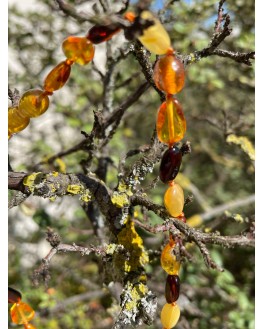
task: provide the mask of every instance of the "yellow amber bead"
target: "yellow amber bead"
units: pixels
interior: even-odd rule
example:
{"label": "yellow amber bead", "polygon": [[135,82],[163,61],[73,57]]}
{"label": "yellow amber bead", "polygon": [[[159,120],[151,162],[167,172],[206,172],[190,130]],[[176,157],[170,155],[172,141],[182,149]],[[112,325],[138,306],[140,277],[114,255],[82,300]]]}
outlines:
{"label": "yellow amber bead", "polygon": [[165,193],[164,198],[164,204],[167,210],[172,217],[176,217],[180,215],[182,213],[184,205],[184,194],[183,190],[179,184],[175,183],[173,185],[169,186],[169,187]]}
{"label": "yellow amber bead", "polygon": [[87,64],[93,59],[94,55],[95,49],[92,43],[85,37],[81,37],[69,36],[68,38],[63,41],[62,46],[63,51],[65,55],[68,59],[81,65],[83,65]]}
{"label": "yellow amber bead", "polygon": [[12,322],[14,322],[16,324],[26,324],[33,319],[35,312],[29,305],[23,302],[18,302],[20,303],[16,303],[11,307],[10,311]]}
{"label": "yellow amber bead", "polygon": [[169,94],[175,94],[181,91],[184,86],[185,76],[185,72],[183,63],[177,58],[173,55],[166,55],[158,60],[154,68],[153,78],[156,85],[159,89]]}
{"label": "yellow amber bead", "polygon": [[177,275],[179,274],[180,266],[180,262],[178,262],[174,253],[174,248],[175,244],[168,243],[164,248],[161,255],[161,266],[165,272],[166,271],[169,275]]}
{"label": "yellow amber bead", "polygon": [[60,63],[49,73],[45,79],[44,84],[44,90],[48,92],[52,92],[59,89],[63,87],[67,81],[70,75],[71,70],[71,66],[69,60],[67,60]]}
{"label": "yellow amber bead", "polygon": [[10,137],[12,134],[17,133],[21,131],[27,127],[30,121],[31,120],[27,117],[23,116],[19,108],[15,107],[10,107],[8,110],[8,136]]}
{"label": "yellow amber bead", "polygon": [[167,96],[167,102],[162,103],[158,111],[156,124],[157,134],[160,141],[167,144],[171,146],[175,143],[179,141],[183,138],[186,131],[186,122],[181,105],[177,99],[171,96]]}
{"label": "yellow amber bead", "polygon": [[37,117],[41,115],[48,109],[49,105],[49,99],[47,95],[41,90],[37,90],[31,89],[33,90],[29,90],[23,94],[20,100],[18,108],[24,116],[32,118],[33,117]]}
{"label": "yellow amber bead", "polygon": [[166,329],[170,329],[174,327],[177,323],[179,319],[180,315],[180,311],[179,306],[175,303],[170,304],[166,303],[163,307],[161,313],[161,322],[164,328]]}
{"label": "yellow amber bead", "polygon": [[143,31],[143,35],[138,37],[140,41],[144,46],[147,49],[151,52],[155,54],[160,55],[167,53],[171,45],[171,41],[169,36],[167,32],[162,25],[159,20],[152,15],[149,11],[143,11],[140,16],[144,19],[154,21],[154,24],[147,28]]}

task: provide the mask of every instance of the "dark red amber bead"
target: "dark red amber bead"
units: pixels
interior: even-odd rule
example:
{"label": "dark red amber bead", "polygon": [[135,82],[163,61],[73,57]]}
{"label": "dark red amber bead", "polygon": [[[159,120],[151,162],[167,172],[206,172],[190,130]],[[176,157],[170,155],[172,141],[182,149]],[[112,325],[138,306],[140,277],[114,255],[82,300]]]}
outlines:
{"label": "dark red amber bead", "polygon": [[179,171],[182,160],[182,153],[180,149],[175,146],[174,146],[170,148],[163,154],[163,155],[160,166],[160,170],[159,175],[162,182],[166,183],[173,180],[177,175]]}
{"label": "dark red amber bead", "polygon": [[108,40],[112,38],[114,34],[118,33],[120,30],[120,28],[115,25],[94,25],[88,32],[87,37],[92,43],[97,44]]}
{"label": "dark red amber bead", "polygon": [[19,303],[22,298],[22,296],[20,292],[10,287],[8,287],[8,303]]}
{"label": "dark red amber bead", "polygon": [[180,292],[180,280],[178,275],[168,275],[166,281],[165,291],[165,295],[167,303],[173,303],[178,300]]}

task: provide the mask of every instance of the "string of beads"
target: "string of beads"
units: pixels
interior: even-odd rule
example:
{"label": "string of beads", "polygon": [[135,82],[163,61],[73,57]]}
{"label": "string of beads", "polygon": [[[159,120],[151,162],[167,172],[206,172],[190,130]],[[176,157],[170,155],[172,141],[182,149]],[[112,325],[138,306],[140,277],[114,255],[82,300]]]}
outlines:
{"label": "string of beads", "polygon": [[[142,34],[138,38],[145,48],[157,55],[161,55],[154,68],[153,78],[157,88],[166,93],[166,101],[161,104],[157,114],[156,127],[158,139],[163,143],[167,144],[168,148],[163,155],[161,162],[159,175],[162,182],[169,185],[164,197],[164,204],[169,214],[179,220],[186,221],[183,211],[184,205],[184,191],[174,180],[179,171],[182,160],[182,152],[175,144],[182,140],[186,131],[186,122],[181,105],[174,95],[181,91],[184,86],[185,72],[183,63],[175,56],[175,52],[171,45],[170,37],[159,20],[148,11],[142,11],[139,16],[145,20],[150,20],[153,24],[143,30]],[[88,34],[84,37],[69,36],[62,44],[62,49],[67,59],[57,65],[45,78],[42,90],[35,89],[29,90],[23,94],[17,107],[10,107],[8,113],[8,132],[9,138],[27,127],[31,119],[41,115],[49,108],[49,96],[64,86],[70,75],[72,64],[86,65],[93,59],[95,51],[94,45],[108,40],[121,30],[117,26],[96,26],[89,30]],[[168,274],[165,287],[165,295],[167,303],[163,307],[161,313],[161,322],[164,329],[173,328],[178,322],[180,315],[180,310],[177,302],[180,291],[180,281],[179,277],[180,263],[177,259],[174,252],[177,243],[170,234],[170,241],[164,248],[161,255],[161,266]],[[11,315],[13,322],[23,324],[28,329],[34,327],[24,322],[32,319],[34,311],[19,300],[12,306]],[[133,13],[127,12],[124,17],[132,23],[136,18]]]}
{"label": "string of beads", "polygon": [[8,303],[9,303],[13,304],[10,310],[11,319],[13,323],[18,324],[22,324],[24,325],[24,329],[37,329],[33,325],[29,323],[33,318],[35,314],[35,311],[26,303],[22,302],[22,296],[20,292],[10,287],[8,287]]}

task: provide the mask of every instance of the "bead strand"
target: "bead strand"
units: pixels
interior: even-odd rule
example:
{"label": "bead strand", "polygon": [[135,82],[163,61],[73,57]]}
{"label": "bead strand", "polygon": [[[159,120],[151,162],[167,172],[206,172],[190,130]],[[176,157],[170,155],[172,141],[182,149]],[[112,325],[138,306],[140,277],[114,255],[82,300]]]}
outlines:
{"label": "bead strand", "polygon": [[22,302],[22,296],[20,292],[12,288],[8,287],[8,303],[12,303],[13,304],[10,310],[11,319],[13,323],[18,324],[22,324],[24,325],[24,329],[37,329],[33,325],[29,323],[33,318],[35,314],[35,311],[26,303]]}
{"label": "bead strand", "polygon": [[[166,93],[166,101],[161,104],[157,114],[156,125],[157,135],[160,142],[167,144],[168,148],[163,155],[160,165],[159,175],[162,182],[170,185],[164,195],[164,204],[170,216],[186,222],[185,216],[183,212],[184,204],[184,192],[180,185],[173,181],[179,172],[182,160],[182,151],[174,145],[183,139],[186,131],[186,122],[181,105],[174,95],[181,91],[184,87],[185,77],[184,65],[174,54],[169,36],[159,21],[153,17],[150,12],[140,14],[142,18],[153,20],[155,24],[144,31],[143,36],[138,38],[143,45],[149,50],[157,55],[164,55],[157,60],[153,73],[153,79],[158,89]],[[164,248],[161,255],[161,266],[168,275],[166,280],[165,291],[166,303],[163,307],[161,313],[161,322],[164,329],[172,329],[177,323],[180,316],[180,309],[176,302],[179,297],[180,289],[180,281],[179,277],[180,263],[176,258],[174,251],[176,244],[170,235],[170,241]]]}

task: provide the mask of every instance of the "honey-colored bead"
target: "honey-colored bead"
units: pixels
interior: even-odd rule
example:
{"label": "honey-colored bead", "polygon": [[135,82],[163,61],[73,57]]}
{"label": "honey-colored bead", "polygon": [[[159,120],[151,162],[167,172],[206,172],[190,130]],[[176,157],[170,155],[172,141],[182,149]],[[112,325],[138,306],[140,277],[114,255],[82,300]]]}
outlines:
{"label": "honey-colored bead", "polygon": [[16,303],[11,307],[10,312],[11,318],[13,323],[18,324],[26,324],[33,319],[35,312],[29,305],[23,302],[18,302],[20,303]]}
{"label": "honey-colored bead", "polygon": [[179,216],[182,212],[184,205],[184,194],[183,190],[179,184],[175,183],[173,185],[169,186],[169,187],[166,191],[164,197],[164,204],[167,210],[172,217],[176,217]]}
{"label": "honey-colored bead", "polygon": [[163,307],[161,313],[161,322],[164,328],[166,329],[170,329],[174,327],[177,323],[179,319],[180,315],[180,311],[179,307],[176,303],[170,304],[166,303]]}
{"label": "honey-colored bead", "polygon": [[68,38],[63,41],[62,46],[63,51],[65,55],[68,59],[81,65],[85,65],[87,64],[93,59],[94,55],[95,49],[92,43],[85,37],[81,37],[69,36]]}
{"label": "honey-colored bead", "polygon": [[150,20],[154,22],[154,24],[145,29],[144,30],[142,35],[138,37],[140,41],[144,46],[147,49],[151,52],[155,54],[160,55],[167,53],[171,45],[171,41],[169,36],[167,32],[162,25],[159,20],[152,15],[149,11],[143,11],[140,16],[142,18],[145,20]]}
{"label": "honey-colored bead", "polygon": [[154,72],[153,77],[155,83],[158,88],[168,94],[175,94],[179,92],[183,89],[185,80],[185,72],[183,63],[179,59],[173,55],[169,54],[159,58],[154,68]]}
{"label": "honey-colored bead", "polygon": [[169,145],[170,146],[179,141],[183,138],[186,131],[186,122],[181,105],[177,99],[171,96],[167,96],[167,101],[162,103],[158,111],[156,124],[157,134],[160,141]]}
{"label": "honey-colored bead", "polygon": [[8,303],[16,303],[20,302],[20,301],[22,298],[22,296],[20,292],[10,287],[8,287]]}
{"label": "honey-colored bead", "polygon": [[70,60],[67,60],[60,63],[49,73],[45,79],[44,84],[44,90],[48,92],[52,92],[59,89],[63,87],[67,81],[70,75],[71,70],[71,66],[68,61]]}
{"label": "honey-colored bead", "polygon": [[174,249],[175,243],[168,243],[164,248],[161,254],[161,266],[165,272],[166,271],[169,275],[177,275],[179,274],[180,266],[180,262],[178,262],[174,253]]}
{"label": "honey-colored bead", "polygon": [[8,136],[10,137],[12,134],[17,133],[21,131],[27,127],[30,121],[31,120],[27,117],[23,116],[20,109],[16,107],[10,107],[8,110]]}
{"label": "honey-colored bead", "polygon": [[31,89],[33,90],[29,90],[23,94],[20,100],[18,107],[22,114],[27,117],[31,118],[33,117],[37,117],[41,115],[48,109],[49,105],[49,99],[47,95],[41,90],[37,90]]}

